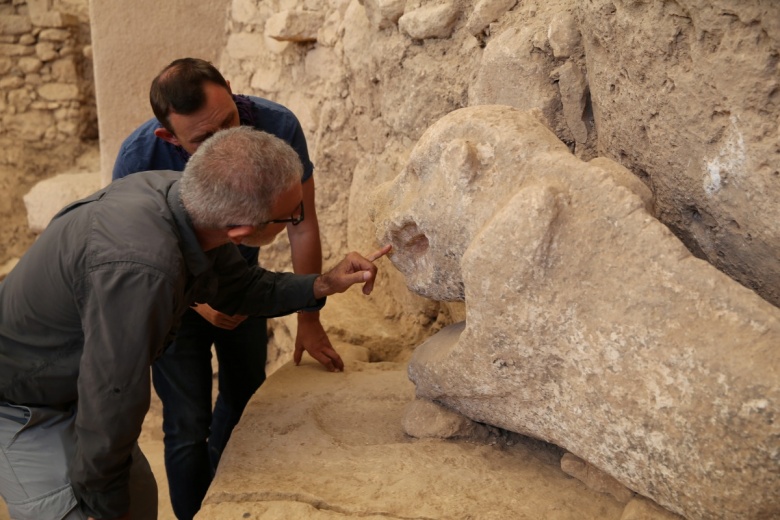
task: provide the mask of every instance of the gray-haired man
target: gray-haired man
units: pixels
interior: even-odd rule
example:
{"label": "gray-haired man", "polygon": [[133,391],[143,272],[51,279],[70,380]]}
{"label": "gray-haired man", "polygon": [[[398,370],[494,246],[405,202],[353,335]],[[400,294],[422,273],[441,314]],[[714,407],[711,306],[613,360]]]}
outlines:
{"label": "gray-haired man", "polygon": [[[371,293],[377,268],[371,263],[389,251],[388,246],[366,258],[352,252],[330,272],[322,275],[275,274],[247,264],[232,244],[262,244],[272,239],[290,219],[301,219],[300,161],[286,142],[244,126],[216,133],[190,160],[184,173],[149,172],[133,175],[63,209],[0,286],[0,491],[14,519],[69,518],[130,518],[130,509],[156,499],[154,486],[131,487],[132,482],[154,482],[136,443],[150,399],[149,367],[173,337],[181,314],[195,302],[205,302],[225,313],[274,316],[324,305],[324,298],[362,282],[365,294]],[[134,518],[154,518],[157,512],[134,513]]]}

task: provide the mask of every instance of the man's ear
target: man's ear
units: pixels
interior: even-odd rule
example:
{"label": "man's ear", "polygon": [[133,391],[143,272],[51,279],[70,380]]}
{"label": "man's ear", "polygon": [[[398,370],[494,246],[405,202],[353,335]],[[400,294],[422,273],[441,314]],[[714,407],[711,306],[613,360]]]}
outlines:
{"label": "man's ear", "polygon": [[230,94],[232,94],[232,91],[231,87],[230,82],[229,80],[225,80],[227,85],[227,89]]}
{"label": "man's ear", "polygon": [[239,225],[228,229],[227,234],[231,242],[235,244],[240,244],[243,239],[252,234],[254,230],[254,226],[244,225]]}
{"label": "man's ear", "polygon": [[154,130],[154,135],[159,138],[163,140],[176,146],[180,146],[180,143],[175,135],[163,127]]}

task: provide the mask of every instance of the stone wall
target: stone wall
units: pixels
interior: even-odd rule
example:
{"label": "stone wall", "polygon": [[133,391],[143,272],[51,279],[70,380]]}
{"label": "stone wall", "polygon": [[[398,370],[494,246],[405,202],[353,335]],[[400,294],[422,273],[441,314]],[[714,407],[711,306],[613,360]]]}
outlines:
{"label": "stone wall", "polygon": [[[369,191],[398,174],[413,144],[430,125],[456,108],[484,104],[504,104],[539,111],[547,124],[578,158],[588,160],[600,155],[624,165],[654,192],[654,214],[675,232],[691,251],[777,306],[780,302],[780,208],[776,202],[780,187],[778,133],[780,78],[780,4],[755,1],[740,2],[688,0],[665,2],[614,0],[581,1],[577,0],[453,0],[432,2],[393,0],[232,0],[227,41],[219,65],[237,92],[267,97],[290,107],[302,122],[313,158],[326,265],[348,250],[368,251],[374,247]],[[424,328],[447,319],[448,308],[410,297],[398,275],[390,268],[381,274],[376,305],[388,320],[402,321],[413,315]],[[286,247],[278,246],[269,265],[286,266]]]}
{"label": "stone wall", "polygon": [[63,1],[41,0],[0,0],[0,111],[2,115],[0,138],[4,151],[0,156],[0,163],[25,166],[53,161],[68,163],[81,149],[81,142],[97,138],[97,124],[92,73],[89,23],[86,11],[88,0]]}

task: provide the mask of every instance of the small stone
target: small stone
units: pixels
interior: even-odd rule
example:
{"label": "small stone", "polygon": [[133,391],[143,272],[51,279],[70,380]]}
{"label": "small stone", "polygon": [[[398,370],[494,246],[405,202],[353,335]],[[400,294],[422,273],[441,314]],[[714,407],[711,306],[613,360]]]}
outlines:
{"label": "small stone", "polygon": [[77,67],[73,56],[69,56],[52,62],[51,67],[51,74],[55,81],[63,83],[75,83],[78,79]]}
{"label": "small stone", "polygon": [[466,28],[469,33],[475,36],[482,32],[489,24],[497,20],[504,14],[511,9],[517,4],[517,0],[480,0],[476,5],[466,24]]}
{"label": "small stone", "polygon": [[25,45],[13,44],[0,44],[0,56],[10,56],[8,57],[23,56],[32,54],[36,51],[33,47]]}
{"label": "small stone", "polygon": [[684,520],[682,517],[667,510],[653,501],[639,495],[636,495],[626,506],[619,520]]}
{"label": "small stone", "polygon": [[67,40],[71,36],[70,31],[63,29],[55,29],[45,29],[40,32],[39,36],[39,40],[49,41],[56,42],[63,42]]}
{"label": "small stone", "polygon": [[405,0],[365,0],[364,5],[367,17],[375,29],[379,30],[395,26],[400,18],[404,13],[406,3]]}
{"label": "small stone", "polygon": [[570,13],[566,12],[554,18],[549,27],[547,37],[554,56],[560,59],[564,59],[573,55],[581,42],[581,37],[576,20]]}
{"label": "small stone", "polygon": [[256,33],[232,33],[228,38],[225,51],[230,58],[238,59],[242,59],[254,57],[261,53],[264,47],[263,42],[263,36]]}
{"label": "small stone", "polygon": [[38,89],[39,95],[44,99],[52,101],[58,101],[78,99],[80,97],[80,93],[78,87],[72,84],[55,83],[43,84]]}
{"label": "small stone", "polygon": [[423,399],[415,399],[405,409],[402,424],[405,433],[416,438],[436,438],[443,439],[472,437],[482,426],[472,420],[430,401]]}
{"label": "small stone", "polygon": [[398,22],[399,29],[411,38],[421,40],[431,38],[448,38],[452,34],[459,12],[453,3],[446,3],[441,5],[425,6],[404,14],[400,18]]}
{"label": "small stone", "polygon": [[17,111],[21,112],[25,111],[29,107],[33,100],[30,91],[25,88],[21,88],[19,89],[13,90],[8,93],[8,103],[15,107]]}
{"label": "small stone", "polygon": [[20,70],[26,74],[34,73],[39,72],[43,65],[43,62],[38,59],[34,57],[29,56],[20,58],[17,64]]}
{"label": "small stone", "polygon": [[35,47],[35,52],[38,57],[41,61],[47,62],[57,58],[59,56],[53,44],[49,42],[40,42]]}
{"label": "small stone", "polygon": [[589,89],[585,75],[574,62],[568,61],[556,71],[559,79],[558,83],[564,115],[568,126],[577,143],[586,143],[588,136],[588,130],[583,118],[587,102]]}
{"label": "small stone", "polygon": [[265,34],[270,37],[276,40],[294,42],[298,43],[316,41],[319,28],[323,25],[324,17],[322,13],[315,11],[282,11],[272,16],[266,21],[265,28]]}
{"label": "small stone", "polygon": [[63,206],[88,195],[100,188],[100,173],[64,173],[40,182],[33,187],[23,198],[28,214],[28,223],[31,230],[37,233],[43,231],[53,217]]}
{"label": "small stone", "polygon": [[29,32],[33,28],[28,17],[16,15],[0,15],[0,34],[7,35],[21,35]]}
{"label": "small stone", "polygon": [[0,79],[0,90],[6,90],[15,89],[20,87],[24,85],[24,81],[21,77],[17,76],[8,76]]}
{"label": "small stone", "polygon": [[561,469],[567,474],[581,481],[589,488],[598,492],[607,494],[611,496],[621,503],[627,503],[634,497],[634,492],[624,486],[614,478],[592,465],[570,453],[565,453],[561,460]]}
{"label": "small stone", "polygon": [[10,71],[13,65],[13,63],[11,59],[7,57],[3,56],[0,56],[0,75],[3,75]]}

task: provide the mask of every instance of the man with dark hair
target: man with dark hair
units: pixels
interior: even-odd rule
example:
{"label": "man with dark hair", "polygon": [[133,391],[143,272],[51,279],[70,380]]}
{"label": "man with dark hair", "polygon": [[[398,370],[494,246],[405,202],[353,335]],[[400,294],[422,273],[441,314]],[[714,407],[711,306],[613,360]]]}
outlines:
{"label": "man with dark hair", "polygon": [[372,262],[386,253],[387,247],[365,258],[353,252],[326,275],[271,273],[256,266],[248,266],[233,244],[266,244],[290,221],[305,220],[301,209],[300,163],[295,152],[282,140],[254,129],[241,127],[219,132],[194,155],[183,172],[153,171],[131,176],[61,210],[0,286],[0,491],[14,520],[67,519],[113,519],[152,520],[157,517],[154,478],[136,443],[150,402],[149,367],[175,335],[182,316],[193,302],[208,303],[223,313],[274,316],[323,306],[325,296],[342,292],[355,283],[363,283],[363,293],[371,293],[377,269]]}
{"label": "man with dark hair", "polygon": [[[175,343],[153,367],[154,386],[163,404],[163,427],[165,434],[165,462],[173,508],[179,519],[191,519],[199,509],[224,448],[249,399],[264,381],[267,350],[267,327],[265,318],[222,314],[207,305],[197,305],[185,315]],[[320,273],[322,264],[319,231],[315,205],[313,170],[302,129],[295,115],[283,106],[261,98],[233,95],[229,84],[215,67],[201,59],[183,58],[170,63],[152,82],[150,100],[155,116],[132,133],[122,145],[113,171],[114,180],[141,171],[163,169],[182,171],[192,153],[216,131],[241,125],[250,126],[273,134],[290,144],[296,151],[303,166],[301,181],[305,219],[301,222],[288,222],[287,231],[291,246],[293,270],[298,274]],[[304,349],[330,371],[343,371],[343,362],[332,346],[320,322],[318,312],[302,312],[297,315],[298,322],[294,358],[299,363]],[[212,380],[211,347],[213,343],[219,363],[218,396],[212,413]],[[247,262],[252,265],[258,262],[258,248],[239,247]]]}

